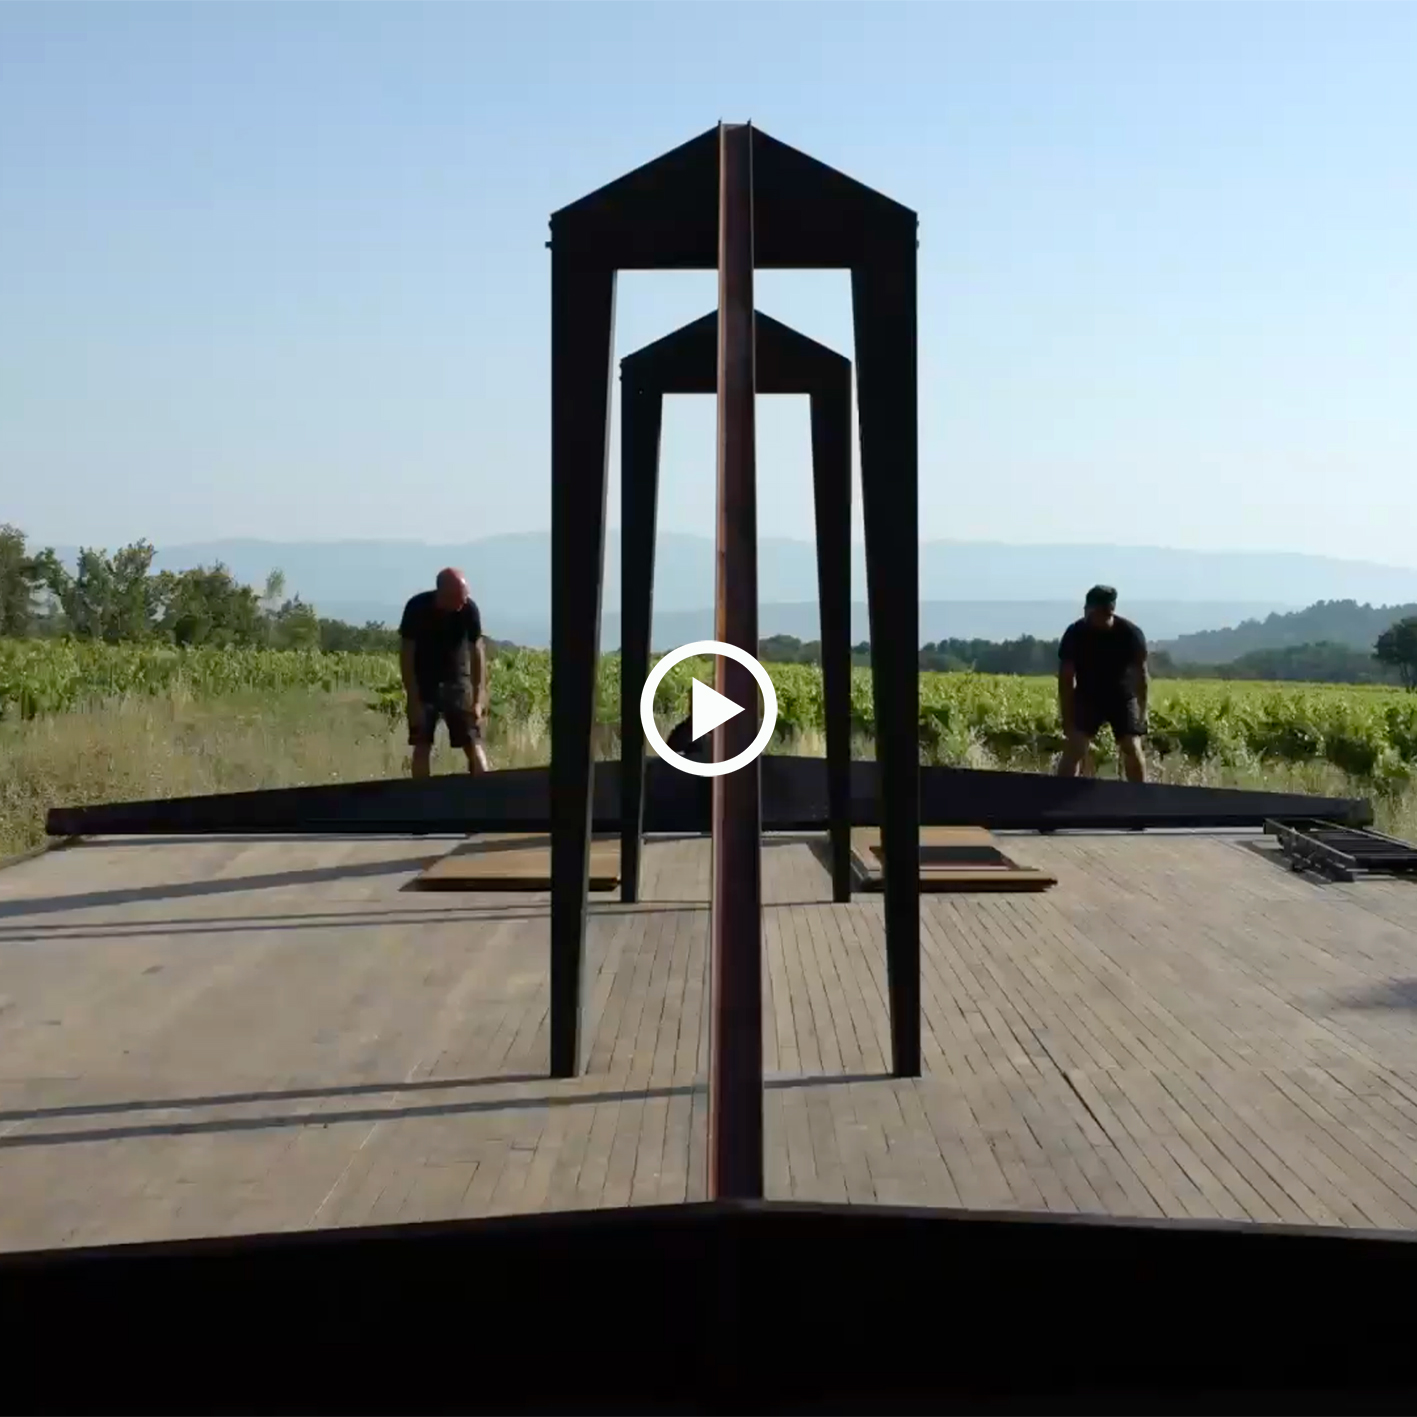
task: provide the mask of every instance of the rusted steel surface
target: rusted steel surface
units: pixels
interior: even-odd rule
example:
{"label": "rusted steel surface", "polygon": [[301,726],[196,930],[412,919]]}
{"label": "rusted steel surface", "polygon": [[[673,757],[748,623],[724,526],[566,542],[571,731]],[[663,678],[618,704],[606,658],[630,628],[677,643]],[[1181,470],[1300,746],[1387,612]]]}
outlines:
{"label": "rusted steel surface", "polygon": [[[761,835],[759,766],[755,763],[713,779],[712,813],[711,988],[708,1144],[710,1199],[759,1198],[763,1195],[761,964]],[[723,125],[720,130],[720,211],[716,638],[756,654],[758,645],[756,551],[752,128],[747,125]],[[746,709],[714,730],[714,759],[721,762],[749,748],[759,728],[757,683],[747,667],[720,656],[715,674],[718,691]]]}

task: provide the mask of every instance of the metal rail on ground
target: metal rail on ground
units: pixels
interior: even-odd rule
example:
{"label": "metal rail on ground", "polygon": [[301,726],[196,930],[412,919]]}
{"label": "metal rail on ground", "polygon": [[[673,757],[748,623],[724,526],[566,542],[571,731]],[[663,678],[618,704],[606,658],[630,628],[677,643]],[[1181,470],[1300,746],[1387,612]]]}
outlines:
{"label": "metal rail on ground", "polygon": [[1286,821],[1266,820],[1265,833],[1274,836],[1296,870],[1308,867],[1338,880],[1353,881],[1367,874],[1417,874],[1417,846],[1370,829],[1345,826],[1319,819]]}

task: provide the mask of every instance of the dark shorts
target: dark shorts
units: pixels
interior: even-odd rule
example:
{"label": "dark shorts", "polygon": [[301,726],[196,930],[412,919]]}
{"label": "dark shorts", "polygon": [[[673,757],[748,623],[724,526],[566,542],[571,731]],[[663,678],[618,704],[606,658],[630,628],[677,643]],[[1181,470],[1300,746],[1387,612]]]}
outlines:
{"label": "dark shorts", "polygon": [[1078,696],[1075,701],[1074,720],[1076,729],[1090,738],[1095,737],[1105,724],[1111,727],[1114,738],[1145,736],[1146,722],[1138,700],[1134,697],[1101,698],[1097,699]]}
{"label": "dark shorts", "polygon": [[422,705],[421,722],[409,722],[409,746],[432,746],[440,719],[447,724],[450,744],[454,749],[467,749],[480,741],[480,730],[475,718],[470,697],[454,694],[438,696]]}

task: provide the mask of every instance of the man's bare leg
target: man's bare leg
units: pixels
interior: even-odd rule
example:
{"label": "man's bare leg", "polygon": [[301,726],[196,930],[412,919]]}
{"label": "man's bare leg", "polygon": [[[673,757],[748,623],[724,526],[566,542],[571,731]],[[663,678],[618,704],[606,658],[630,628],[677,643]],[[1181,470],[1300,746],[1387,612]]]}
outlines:
{"label": "man's bare leg", "polygon": [[1133,736],[1124,736],[1118,739],[1118,749],[1127,781],[1139,783],[1146,781],[1145,763],[1140,738]]}
{"label": "man's bare leg", "polygon": [[480,740],[467,744],[464,751],[467,759],[469,772],[473,775],[480,775],[490,771],[490,765],[485,749]]}
{"label": "man's bare leg", "polygon": [[1080,732],[1075,730],[1068,732],[1055,774],[1060,777],[1077,777],[1080,768],[1091,747],[1091,738]]}
{"label": "man's bare leg", "polygon": [[410,768],[411,776],[416,779],[427,779],[430,775],[432,745],[416,745],[413,747]]}

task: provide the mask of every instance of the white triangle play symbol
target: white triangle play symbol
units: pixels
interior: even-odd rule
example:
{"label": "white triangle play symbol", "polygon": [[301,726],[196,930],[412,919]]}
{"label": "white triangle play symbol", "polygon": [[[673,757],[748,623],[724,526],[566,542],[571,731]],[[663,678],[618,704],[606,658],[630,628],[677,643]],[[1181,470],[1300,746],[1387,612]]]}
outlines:
{"label": "white triangle play symbol", "polygon": [[695,741],[729,719],[744,711],[742,707],[696,679],[692,679],[691,714],[692,741]]}

